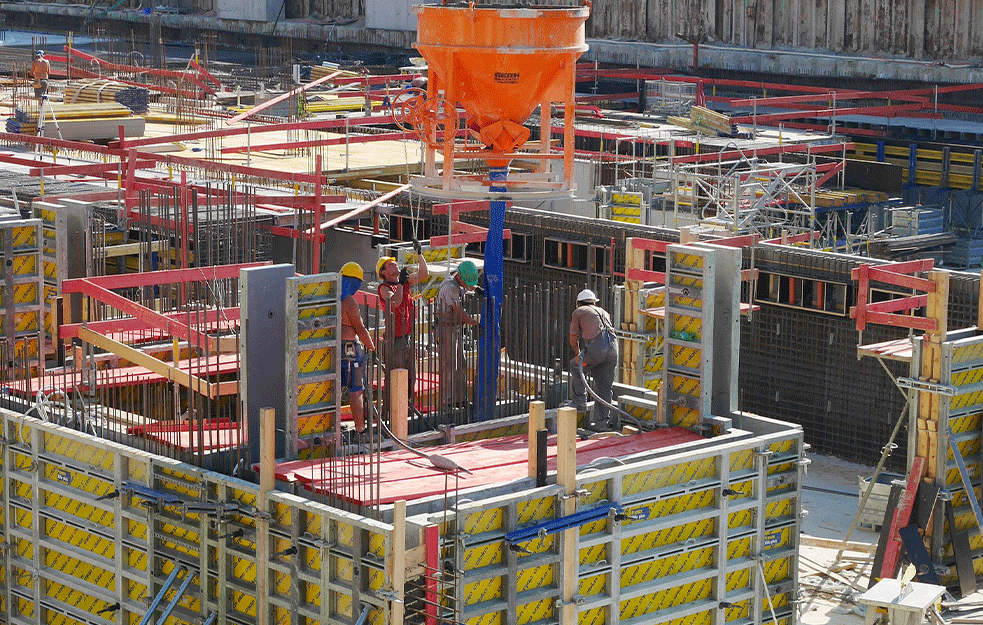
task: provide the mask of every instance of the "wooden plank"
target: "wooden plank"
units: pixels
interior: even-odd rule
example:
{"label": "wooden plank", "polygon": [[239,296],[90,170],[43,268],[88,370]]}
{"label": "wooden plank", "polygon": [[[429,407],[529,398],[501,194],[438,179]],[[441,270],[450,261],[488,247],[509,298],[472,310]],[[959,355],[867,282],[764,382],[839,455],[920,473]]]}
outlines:
{"label": "wooden plank", "polygon": [[883,562],[880,571],[880,578],[895,576],[900,560],[901,541],[897,536],[900,529],[908,525],[916,497],[918,486],[922,477],[925,459],[917,455],[913,460],[911,469],[907,478],[907,484],[893,511]]}
{"label": "wooden plank", "polygon": [[804,534],[800,536],[800,545],[817,547],[862,553],[875,554],[877,547],[875,544],[857,542],[853,541],[846,541],[810,536]]}
{"label": "wooden plank", "polygon": [[892,484],[891,490],[889,494],[886,506],[884,518],[881,525],[881,529],[869,580],[868,588],[873,587],[881,577],[880,572],[882,568],[888,544],[890,541],[891,527],[894,513],[901,495],[903,488],[900,484]]}

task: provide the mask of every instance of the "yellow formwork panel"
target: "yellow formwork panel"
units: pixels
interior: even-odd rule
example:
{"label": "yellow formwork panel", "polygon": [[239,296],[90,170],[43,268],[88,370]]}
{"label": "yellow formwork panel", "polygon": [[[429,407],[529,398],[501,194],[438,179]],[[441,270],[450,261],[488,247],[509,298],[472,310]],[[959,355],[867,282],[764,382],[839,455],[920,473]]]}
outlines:
{"label": "yellow formwork panel", "polygon": [[11,228],[12,236],[12,247],[15,252],[33,249],[37,248],[39,244],[38,236],[39,228],[34,225],[25,225]]}
{"label": "yellow formwork panel", "polygon": [[578,581],[578,594],[588,598],[600,595],[604,595],[609,592],[609,583],[608,585],[609,576],[605,573],[593,575],[582,575]]}
{"label": "yellow formwork panel", "polygon": [[338,295],[335,288],[336,282],[332,280],[325,280],[323,281],[300,283],[297,288],[297,300],[300,305],[305,305],[311,302],[328,299],[337,299]]}
{"label": "yellow formwork panel", "polygon": [[732,602],[730,606],[725,609],[725,622],[742,621],[750,617],[751,612],[750,611],[751,603],[749,599],[744,601],[736,602]]}
{"label": "yellow formwork panel", "polygon": [[516,620],[517,625],[526,625],[531,623],[535,623],[555,618],[555,611],[554,602],[547,600],[542,600],[533,602],[517,605]]}
{"label": "yellow formwork panel", "polygon": [[502,625],[503,621],[502,614],[501,612],[494,612],[470,619],[466,620],[466,625]]}
{"label": "yellow formwork panel", "polygon": [[476,582],[463,584],[461,596],[461,601],[464,606],[475,606],[482,603],[502,598],[504,590],[503,578],[498,576]]}
{"label": "yellow formwork panel", "polygon": [[503,561],[504,557],[505,546],[504,542],[496,542],[492,543],[465,547],[464,556],[465,570],[470,571],[484,567],[499,564]]}
{"label": "yellow formwork panel", "polygon": [[80,465],[102,470],[110,474],[114,465],[114,456],[112,452],[99,445],[87,443],[82,435],[63,435],[59,433],[43,432],[41,442],[42,448],[46,452],[61,456]]}
{"label": "yellow formwork panel", "polygon": [[979,411],[974,413],[958,416],[949,416],[948,423],[954,434],[975,433],[979,433],[983,427],[983,415]]}
{"label": "yellow formwork panel", "polygon": [[[463,530],[466,534],[473,535],[503,529],[504,510],[498,507],[467,514],[463,520]],[[551,514],[553,507],[552,500],[545,500],[549,502],[549,511]],[[522,502],[526,510],[528,510],[527,502]],[[545,518],[538,516],[533,516],[529,518]]]}
{"label": "yellow formwork panel", "polygon": [[725,582],[727,591],[736,593],[753,589],[756,572],[755,567],[746,567],[727,574],[725,578]]}
{"label": "yellow formwork panel", "polygon": [[728,515],[728,529],[733,530],[741,528],[749,528],[754,526],[756,519],[756,511],[752,509],[745,509],[732,512]]}
{"label": "yellow formwork panel", "polygon": [[678,344],[671,345],[671,366],[681,366],[690,369],[698,370],[701,366],[702,351],[698,345],[692,347]]}
{"label": "yellow formwork panel", "polygon": [[514,585],[516,590],[520,593],[546,587],[554,587],[556,582],[555,577],[556,567],[551,565],[518,570]]}
{"label": "yellow formwork panel", "polygon": [[708,457],[689,461],[680,462],[672,465],[651,470],[641,471],[626,476],[623,480],[622,492],[625,498],[671,486],[685,485],[697,480],[714,478],[717,474],[718,463],[716,457]]}
{"label": "yellow formwork panel", "polygon": [[[621,602],[620,611],[620,620],[625,621],[629,619],[638,618],[682,605],[712,598],[714,590],[714,580],[710,578],[674,585],[672,578],[664,578],[659,581],[664,585],[670,585],[665,589]],[[702,623],[698,614],[675,620],[687,623]],[[622,570],[622,579],[630,572]],[[652,622],[666,622],[661,620]],[[622,587],[626,586],[622,581]],[[627,567],[631,569],[636,567]]]}
{"label": "yellow formwork panel", "polygon": [[456,435],[456,441],[463,442],[478,440],[489,438],[504,437],[520,435],[527,433],[527,425],[522,423],[512,425],[493,428],[479,432],[472,432]]}

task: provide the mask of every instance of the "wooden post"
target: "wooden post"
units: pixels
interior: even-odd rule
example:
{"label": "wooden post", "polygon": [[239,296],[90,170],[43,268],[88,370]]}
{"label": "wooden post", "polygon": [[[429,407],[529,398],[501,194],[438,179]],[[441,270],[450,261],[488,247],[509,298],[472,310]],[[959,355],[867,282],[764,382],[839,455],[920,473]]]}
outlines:
{"label": "wooden post", "polygon": [[267,625],[269,612],[268,596],[269,562],[270,558],[269,539],[268,495],[273,490],[275,482],[275,409],[267,407],[260,409],[260,484],[258,502],[259,514],[256,518],[256,601],[257,625]]}
{"label": "wooden post", "polygon": [[393,436],[400,440],[406,441],[408,432],[408,369],[393,369],[387,381],[390,394],[390,426]]}
{"label": "wooden post", "polygon": [[[576,456],[577,416],[576,409],[572,407],[559,408],[557,420],[557,483],[562,489],[564,495],[561,505],[561,516],[567,516],[576,512],[576,471],[577,463]],[[574,600],[578,585],[579,556],[578,547],[579,528],[575,527],[563,531],[560,551],[562,563],[560,625],[577,625],[577,607]]]}
{"label": "wooden post", "polygon": [[541,401],[532,401],[529,406],[528,441],[528,477],[536,478],[537,473],[537,438],[536,433],[545,428],[545,403]]}
{"label": "wooden post", "polygon": [[[388,566],[389,572],[389,577],[396,600],[391,601],[390,616],[390,625],[404,625],[404,615],[405,595],[404,591],[406,559],[406,500],[399,500],[394,503],[393,514],[393,527],[391,549]],[[402,369],[402,373],[406,374],[406,370]],[[404,400],[403,407],[407,406]]]}
{"label": "wooden post", "polygon": [[[940,383],[942,375],[942,344],[946,339],[949,290],[949,272],[935,270],[930,272],[928,276],[936,285],[936,290],[927,294],[926,317],[935,320],[937,325],[936,329],[925,333],[924,338],[920,378],[925,379],[934,384]],[[921,392],[919,400],[919,415],[918,432],[919,436],[925,435],[927,439],[924,447],[919,440],[919,448],[927,448],[926,460],[928,477],[933,478],[943,475],[946,470],[938,464],[945,463],[948,456],[947,423],[940,423],[940,397],[938,393]],[[910,469],[913,458],[908,458],[908,469]]]}

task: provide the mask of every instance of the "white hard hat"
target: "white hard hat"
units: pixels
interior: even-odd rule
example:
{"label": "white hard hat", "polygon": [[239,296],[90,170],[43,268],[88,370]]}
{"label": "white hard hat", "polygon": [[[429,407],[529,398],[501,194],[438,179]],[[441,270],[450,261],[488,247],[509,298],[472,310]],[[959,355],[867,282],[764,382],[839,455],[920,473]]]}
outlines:
{"label": "white hard hat", "polygon": [[590,302],[596,302],[597,298],[594,292],[589,289],[585,289],[578,294],[577,299],[577,303],[585,301]]}

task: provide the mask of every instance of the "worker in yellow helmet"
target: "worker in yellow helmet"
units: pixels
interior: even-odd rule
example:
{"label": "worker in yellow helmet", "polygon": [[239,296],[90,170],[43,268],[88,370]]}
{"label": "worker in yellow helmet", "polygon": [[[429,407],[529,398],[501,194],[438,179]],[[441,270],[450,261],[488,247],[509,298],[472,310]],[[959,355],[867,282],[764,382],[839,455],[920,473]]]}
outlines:
{"label": "worker in yellow helmet", "polygon": [[341,290],[342,302],[342,317],[341,332],[342,350],[341,371],[342,387],[348,390],[350,407],[356,430],[356,439],[360,442],[368,442],[372,437],[366,426],[364,398],[365,376],[367,353],[375,350],[375,345],[363,322],[360,307],[354,296],[362,286],[364,275],[361,266],[355,262],[348,262],[341,268],[342,284]]}
{"label": "worker in yellow helmet", "polygon": [[[408,398],[411,415],[415,407],[415,399],[416,355],[414,333],[416,314],[412,293],[413,287],[424,282],[429,276],[427,263],[419,243],[413,242],[416,252],[417,268],[415,272],[406,267],[399,269],[395,257],[385,256],[379,259],[375,270],[380,281],[377,292],[384,315],[385,337],[381,352],[386,371],[387,385],[390,372],[395,369],[406,369],[408,373]],[[384,392],[383,396],[384,414],[389,408],[389,392]]]}

